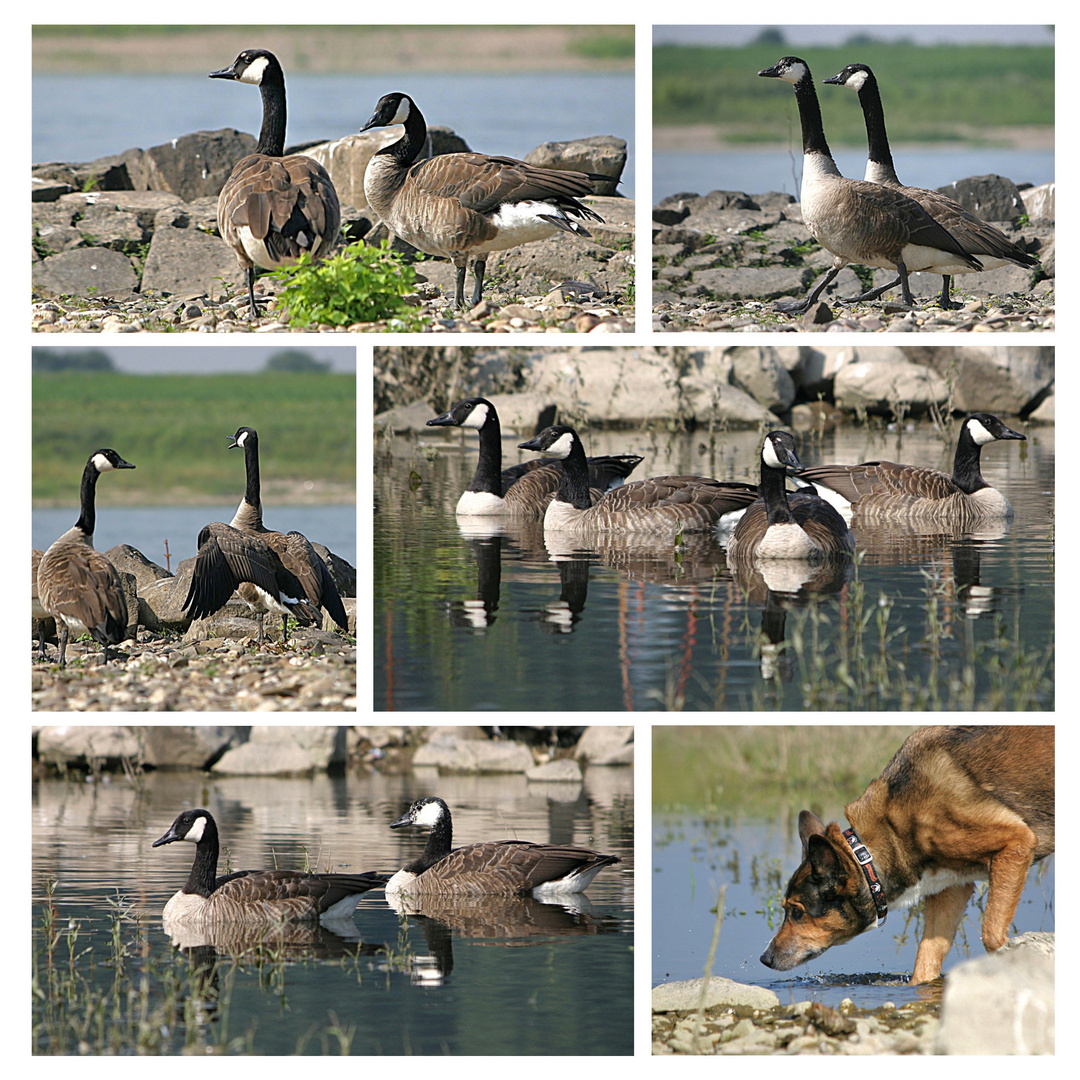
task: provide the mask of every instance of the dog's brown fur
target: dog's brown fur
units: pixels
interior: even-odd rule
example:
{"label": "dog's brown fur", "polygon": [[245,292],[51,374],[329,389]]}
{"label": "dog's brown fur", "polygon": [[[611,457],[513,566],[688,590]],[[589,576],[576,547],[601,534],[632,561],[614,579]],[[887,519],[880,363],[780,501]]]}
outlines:
{"label": "dog's brown fur", "polygon": [[[926,897],[925,922],[911,983],[922,983],[937,979],[977,880],[990,878],[981,938],[990,953],[1004,945],[1031,864],[1054,851],[1054,728],[1030,726],[923,727],[908,738],[878,779],[873,780],[861,798],[845,806],[845,815],[871,854],[888,906],[903,906]],[[784,902],[785,920],[760,960],[768,967],[784,971],[815,958],[831,946],[848,940],[875,924],[877,915],[866,878],[836,822],[827,826],[805,809],[798,815],[803,860],[789,882]]]}

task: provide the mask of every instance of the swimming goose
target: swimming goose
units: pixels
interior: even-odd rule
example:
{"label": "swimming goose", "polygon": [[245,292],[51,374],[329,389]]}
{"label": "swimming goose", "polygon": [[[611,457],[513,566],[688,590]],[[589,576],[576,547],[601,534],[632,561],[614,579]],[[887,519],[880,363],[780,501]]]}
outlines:
{"label": "swimming goose", "polygon": [[1007,499],[983,479],[980,466],[981,448],[989,443],[1004,440],[1026,440],[1026,436],[1009,428],[994,414],[981,412],[972,414],[963,421],[957,443],[952,475],[935,469],[877,460],[856,465],[826,465],[807,468],[799,473],[795,483],[808,480],[843,513],[868,523],[913,519],[970,526],[989,520],[1012,518],[1013,510]]}
{"label": "swimming goose", "polygon": [[[1028,268],[1039,266],[1038,260],[1030,255],[999,230],[970,212],[959,203],[936,191],[903,185],[896,176],[886,131],[883,108],[877,81],[869,66],[854,63],[823,82],[847,87],[857,91],[864,117],[868,141],[868,160],[864,179],[899,191],[916,201],[954,236],[968,254],[976,256],[983,271],[1010,263]],[[950,274],[943,274],[940,304],[945,309],[961,307],[950,299]],[[885,285],[872,289],[857,299],[863,300],[874,299],[900,282],[898,278]],[[952,273],[975,272],[966,267],[958,267]]]}
{"label": "swimming goose", "polygon": [[775,66],[758,72],[761,77],[777,78],[793,84],[801,121],[804,157],[800,199],[803,221],[812,236],[833,256],[833,266],[802,303],[777,303],[780,312],[802,313],[809,309],[840,270],[850,263],[898,270],[904,304],[915,306],[908,282],[909,272],[924,271],[944,274],[983,268],[938,221],[913,199],[891,188],[841,176],[825,140],[820,109],[808,65],[798,57],[783,57]]}
{"label": "swimming goose", "polygon": [[253,922],[266,923],[316,920],[325,921],[350,918],[364,892],[384,886],[388,875],[369,872],[359,874],[313,873],[285,870],[240,871],[221,877],[216,876],[219,848],[218,829],[212,816],[206,809],[191,809],[179,814],[165,834],[153,842],[153,848],[182,840],[196,844],[196,854],[187,883],[166,904],[162,914],[166,921],[229,923]]}
{"label": "swimming goose", "polygon": [[854,551],[854,539],[842,516],[811,488],[788,495],[785,488],[787,469],[803,470],[795,450],[794,439],[787,431],[772,431],[764,439],[761,456],[760,501],[749,507],[735,526],[727,546],[728,560],[795,559],[815,561],[828,557],[850,556]]}
{"label": "swimming goose", "polygon": [[587,238],[591,235],[575,218],[603,222],[601,216],[577,200],[594,193],[596,181],[610,181],[612,177],[538,167],[515,159],[469,152],[440,155],[417,163],[427,135],[426,120],[409,95],[394,92],[381,98],[372,116],[360,131],[403,124],[403,137],[372,155],[364,176],[364,190],[370,205],[390,231],[424,253],[450,259],[456,267],[455,306],[463,310],[467,258],[474,257],[475,285],[471,306],[480,303],[487,255],[554,235],[559,229]]}
{"label": "swimming goose", "polygon": [[256,151],[237,162],[219,195],[217,211],[218,232],[235,252],[246,278],[251,319],[257,316],[254,286],[256,267],[271,270],[293,263],[305,251],[317,260],[327,255],[337,241],[341,217],[338,197],[328,172],[313,159],[301,154],[284,155],[286,123],[286,92],[282,68],[274,54],[261,48],[242,51],[231,66],[211,73],[209,78],[233,80],[260,86],[264,116]]}
{"label": "swimming goose", "polygon": [[[457,514],[482,516],[503,515],[535,519],[542,517],[561,481],[563,469],[559,461],[545,463],[539,459],[501,470],[501,428],[495,405],[480,396],[457,402],[450,410],[426,422],[428,426],[457,426],[477,429],[479,436],[479,456],[478,467],[468,488],[460,497],[456,509]],[[590,492],[593,503],[608,489],[618,486],[643,459],[637,455],[616,455],[587,458]]]}
{"label": "swimming goose", "polygon": [[608,491],[594,504],[590,501],[585,453],[578,435],[571,426],[555,425],[544,429],[533,439],[518,446],[554,457],[563,461],[563,475],[559,487],[544,515],[544,529],[576,532],[661,533],[674,534],[717,527],[726,516],[740,513],[757,498],[757,489],[751,485],[738,482],[723,482],[700,476],[661,476],[629,483]]}
{"label": "swimming goose", "polygon": [[[230,524],[243,533],[256,536],[266,543],[304,589],[301,598],[314,610],[322,607],[342,630],[348,632],[348,617],[336,585],[326,564],[305,536],[297,531],[283,533],[266,529],[262,519],[260,470],[257,431],[249,427],[240,427],[231,438],[230,449],[243,448],[245,456],[246,485],[245,493]],[[287,640],[287,617],[283,614],[283,640]]]}
{"label": "swimming goose", "polygon": [[514,840],[485,842],[452,849],[452,817],[445,801],[437,797],[425,797],[414,802],[407,812],[391,824],[391,828],[414,826],[428,827],[431,831],[423,854],[390,878],[386,885],[387,894],[402,893],[416,895],[510,895],[530,893],[541,896],[583,892],[602,868],[622,861],[617,857],[570,845],[539,844]]}
{"label": "swimming goose", "polygon": [[125,639],[128,623],[128,609],[119,573],[107,557],[93,549],[93,538],[96,522],[95,497],[97,479],[102,472],[136,467],[120,457],[115,450],[104,448],[91,454],[83,470],[80,491],[80,516],[75,525],[49,547],[40,560],[37,578],[39,603],[46,613],[55,619],[59,632],[59,664],[63,668],[70,629],[81,634],[85,629],[103,648],[103,663],[107,663],[109,646]]}

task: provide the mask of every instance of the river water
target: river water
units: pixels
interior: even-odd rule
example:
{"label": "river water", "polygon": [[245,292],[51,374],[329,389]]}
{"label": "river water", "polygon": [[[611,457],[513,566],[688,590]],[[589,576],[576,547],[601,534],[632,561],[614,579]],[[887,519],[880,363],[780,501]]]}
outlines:
{"label": "river water", "polygon": [[[477,465],[477,439],[471,432],[395,440],[376,456],[374,540],[375,709],[476,709],[547,710],[1008,708],[1053,708],[1054,574],[1053,544],[1054,428],[1032,427],[1027,442],[999,443],[983,450],[984,477],[1010,498],[1016,515],[1011,528],[980,536],[906,536],[893,529],[860,538],[864,553],[851,574],[803,583],[791,596],[734,577],[714,536],[687,536],[685,549],[613,537],[601,547],[567,551],[545,539],[542,526],[458,524],[453,507]],[[642,453],[646,458],[631,478],[686,473],[757,482],[760,434],[736,431],[719,437],[590,431],[588,453]],[[820,445],[799,439],[803,464],[891,459],[951,470],[956,428],[943,440],[924,424],[905,434],[875,433],[853,426],[826,435]],[[814,686],[845,660],[853,626],[870,627],[862,662],[877,664],[884,649],[896,680],[879,685],[871,678],[839,700],[818,694]],[[1020,649],[1046,660],[1033,700],[1020,701],[1000,663]],[[503,465],[518,461],[517,438],[506,436]],[[977,688],[969,698],[960,689],[970,677]]]}

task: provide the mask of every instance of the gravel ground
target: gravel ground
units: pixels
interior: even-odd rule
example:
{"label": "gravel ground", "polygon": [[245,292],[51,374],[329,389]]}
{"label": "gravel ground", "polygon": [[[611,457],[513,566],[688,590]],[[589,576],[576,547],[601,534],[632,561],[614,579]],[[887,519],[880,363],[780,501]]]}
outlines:
{"label": "gravel ground", "polygon": [[356,645],[335,633],[295,628],[287,648],[267,640],[260,649],[254,641],[217,638],[190,643],[141,631],[138,642],[123,642],[107,665],[101,665],[101,646],[88,640],[69,642],[65,669],[52,662],[42,663],[35,658],[32,675],[32,706],[35,711],[354,711],[356,707]]}

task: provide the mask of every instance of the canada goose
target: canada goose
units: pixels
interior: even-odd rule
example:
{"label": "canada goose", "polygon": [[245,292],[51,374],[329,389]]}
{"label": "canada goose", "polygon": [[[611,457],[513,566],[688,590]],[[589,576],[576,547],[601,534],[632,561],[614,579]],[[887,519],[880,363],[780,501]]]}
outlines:
{"label": "canada goose", "polygon": [[283,922],[344,919],[351,916],[363,894],[386,884],[388,875],[368,872],[359,874],[313,873],[285,870],[240,871],[218,878],[216,872],[219,853],[218,829],[212,816],[206,809],[191,809],[179,814],[165,834],[153,842],[153,848],[181,840],[196,844],[196,854],[187,883],[166,904],[162,914],[165,920],[220,922]]}
{"label": "canada goose", "polygon": [[[286,569],[292,573],[303,588],[302,598],[314,609],[324,608],[342,630],[348,631],[348,617],[336,586],[327,566],[304,535],[297,531],[283,533],[267,529],[262,521],[261,490],[257,431],[249,427],[240,427],[231,438],[230,449],[243,448],[245,456],[246,482],[245,493],[230,524],[241,532],[257,536],[269,545]],[[283,636],[286,629],[283,615]]]}
{"label": "canada goose", "polygon": [[283,71],[276,57],[265,49],[243,50],[230,67],[210,73],[210,78],[228,79],[260,86],[263,108],[262,126],[256,150],[236,163],[218,198],[217,220],[219,233],[234,251],[246,277],[251,320],[257,316],[254,286],[256,267],[269,270],[293,263],[305,251],[315,260],[324,257],[337,241],[341,218],[338,197],[328,172],[313,159],[301,154],[285,155],[286,95]]}
{"label": "canada goose", "polygon": [[955,273],[958,269],[981,270],[981,264],[964,250],[958,241],[917,202],[892,188],[843,177],[834,162],[825,138],[817,96],[806,61],[796,57],[783,57],[775,66],[758,72],[761,77],[778,78],[793,84],[801,120],[804,157],[800,199],[803,221],[812,236],[833,255],[833,266],[802,303],[777,303],[778,311],[804,313],[844,266],[850,263],[898,270],[905,305],[915,306],[907,278],[910,272]]}
{"label": "canada goose", "polygon": [[103,645],[103,663],[107,663],[109,645],[123,641],[128,625],[128,609],[119,573],[105,555],[93,549],[93,536],[96,522],[95,495],[97,479],[102,472],[136,467],[120,457],[115,450],[104,448],[91,454],[83,471],[80,490],[80,516],[75,525],[60,537],[47,549],[40,562],[37,577],[39,602],[46,613],[55,618],[59,632],[59,665],[64,666],[69,630],[89,632],[95,641]]}
{"label": "canada goose", "polygon": [[287,643],[287,617],[291,616],[304,626],[320,623],[319,606],[325,607],[338,624],[347,630],[347,618],[343,605],[325,565],[300,533],[281,534],[266,530],[262,524],[257,445],[257,435],[252,429],[239,428],[229,448],[246,447],[247,490],[230,525],[214,522],[200,530],[196,562],[183,608],[194,620],[220,611],[235,591],[258,617],[258,643],[264,639],[263,620],[266,612],[281,614],[283,642]]}
{"label": "canada goose", "polygon": [[980,468],[981,448],[988,443],[1001,440],[1026,440],[1026,436],[1009,428],[993,414],[980,412],[969,415],[962,424],[956,448],[952,475],[930,468],[875,461],[854,465],[825,465],[803,469],[795,481],[809,480],[840,510],[868,523],[908,519],[944,522],[968,526],[995,519],[1010,518],[1014,511],[1005,496],[984,481]]}
{"label": "canada goose", "polygon": [[[877,81],[870,68],[862,64],[852,64],[823,82],[848,87],[856,91],[863,111],[868,141],[868,160],[864,179],[899,191],[916,201],[954,236],[966,252],[977,257],[983,271],[1011,263],[1028,268],[1038,266],[1038,261],[994,227],[970,212],[957,202],[938,192],[901,184],[895,172],[886,130],[883,109]],[[947,309],[961,306],[950,300],[950,274],[943,274],[940,305]],[[874,299],[900,282],[898,278],[885,285],[872,289],[857,299],[863,300]],[[975,272],[966,267],[958,267],[952,273]]]}
{"label": "canada goose", "polygon": [[414,164],[424,146],[427,130],[423,115],[408,94],[394,93],[381,97],[372,116],[360,131],[401,124],[406,128],[401,139],[373,154],[365,172],[364,189],[370,205],[392,232],[424,253],[450,259],[456,267],[455,306],[463,310],[466,264],[470,255],[474,257],[475,287],[471,303],[475,307],[481,299],[487,254],[551,236],[560,229],[588,238],[592,235],[573,218],[603,221],[600,216],[577,199],[594,193],[594,182],[612,177],[538,167],[515,159],[468,152],[442,155]]}
{"label": "canada goose", "polygon": [[386,885],[386,894],[401,893],[420,895],[462,894],[468,895],[562,894],[583,892],[602,868],[622,861],[619,857],[569,845],[539,844],[514,840],[484,842],[453,849],[451,814],[444,799],[428,796],[415,801],[407,812],[391,824],[391,829],[414,825],[430,828],[424,853],[392,876]]}
{"label": "canada goose", "polygon": [[803,466],[795,452],[794,438],[786,431],[773,431],[766,436],[762,446],[759,490],[761,499],[746,510],[732,532],[727,548],[729,560],[770,559],[799,559],[813,561],[828,557],[848,556],[854,553],[854,539],[843,517],[811,488],[788,495],[784,486],[788,469],[801,470]]}
{"label": "canada goose", "polygon": [[563,475],[557,493],[548,506],[544,518],[545,530],[562,530],[575,532],[614,531],[622,534],[639,532],[672,534],[707,529],[718,525],[724,516],[740,513],[757,498],[757,489],[751,485],[737,482],[723,482],[700,476],[660,476],[625,484],[605,493],[594,505],[590,501],[585,453],[578,434],[567,425],[546,427],[536,437],[518,446],[561,459],[563,463]]}
{"label": "canada goose", "polygon": [[[483,398],[475,397],[457,403],[448,411],[428,421],[427,426],[457,426],[477,429],[479,436],[479,460],[476,472],[467,490],[462,493],[456,508],[457,514],[484,516],[507,514],[517,517],[538,518],[543,515],[562,478],[561,462],[546,463],[538,459],[501,471],[501,428],[495,405]],[[643,459],[637,455],[617,455],[587,458],[590,490],[593,503],[608,489],[619,485]]]}

